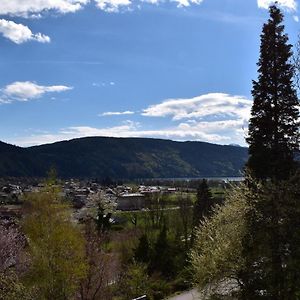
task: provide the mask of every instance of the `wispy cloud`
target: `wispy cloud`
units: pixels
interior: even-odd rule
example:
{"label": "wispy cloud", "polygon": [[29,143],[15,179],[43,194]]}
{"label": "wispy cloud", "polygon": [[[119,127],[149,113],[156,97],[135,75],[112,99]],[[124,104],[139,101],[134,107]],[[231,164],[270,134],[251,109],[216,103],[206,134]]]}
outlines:
{"label": "wispy cloud", "polygon": [[[134,137],[141,137],[164,138],[182,141],[187,140],[194,140],[210,142],[222,144],[230,144],[232,143],[244,145],[245,143],[244,138],[247,133],[248,122],[252,101],[240,96],[233,96],[223,93],[212,93],[188,99],[169,99],[158,104],[146,108],[141,114],[145,117],[168,118],[172,120],[169,126],[157,127],[154,123],[150,129],[141,123],[128,120],[116,126],[102,128],[98,128],[89,126],[72,126],[51,134],[36,134],[8,141],[18,145],[25,146],[36,145],[75,138],[91,136]],[[105,112],[100,115],[104,116],[131,115],[135,113],[129,110],[118,112]]]}
{"label": "wispy cloud", "polygon": [[129,0],[95,0],[96,4],[97,7],[102,10],[108,12],[118,12],[121,7],[128,7],[133,3]]}
{"label": "wispy cloud", "polygon": [[66,13],[72,13],[77,11],[83,7],[83,6],[89,2],[89,0],[35,0],[31,1],[27,0],[0,0],[0,15],[5,15],[25,17],[39,17],[40,14],[52,11],[65,14]]}
{"label": "wispy cloud", "polygon": [[15,82],[6,86],[1,91],[3,95],[1,97],[3,101],[1,103],[10,103],[14,101],[27,101],[38,98],[42,96],[47,93],[56,92],[62,92],[67,91],[72,89],[72,87],[61,85],[45,86],[36,84],[36,83],[28,81],[23,82]]}
{"label": "wispy cloud", "polygon": [[105,112],[98,115],[101,116],[112,116],[127,115],[132,115],[136,112],[130,111],[123,111],[121,112]]}
{"label": "wispy cloud", "polygon": [[103,87],[110,86],[114,86],[117,84],[113,81],[109,81],[111,82],[93,82],[92,85],[94,87]]}
{"label": "wispy cloud", "polygon": [[27,26],[3,19],[0,19],[0,33],[6,38],[17,44],[21,44],[25,42],[32,41],[36,41],[42,43],[49,43],[50,41],[50,37],[46,35],[39,33],[34,34]]}
{"label": "wispy cloud", "polygon": [[178,7],[187,7],[193,4],[199,5],[200,4],[204,1],[202,0],[171,0],[171,2],[174,2],[178,4]]}
{"label": "wispy cloud", "polygon": [[229,144],[233,143],[243,145],[245,144],[244,137],[246,133],[243,127],[244,126],[243,122],[230,120],[225,121],[205,122],[200,122],[196,121],[192,122],[184,122],[177,125],[164,128],[152,129],[143,129],[140,123],[126,120],[127,121],[120,125],[116,126],[101,128],[86,126],[74,126],[62,129],[55,133],[49,134],[36,134],[7,140],[7,142],[21,146],[28,146],[37,145],[71,139],[92,136],[121,137],[137,137],[158,138],[171,139],[181,141],[190,140],[203,141],[221,144]]}
{"label": "wispy cloud", "polygon": [[[28,146],[37,145],[76,138],[92,136],[121,137],[143,137],[162,138],[178,140],[196,140],[207,141],[217,143],[231,143],[231,138],[224,135],[212,133],[212,124],[209,124],[208,132],[206,132],[206,124],[201,124],[191,125],[182,123],[177,126],[158,130],[145,130],[141,129],[141,124],[130,121],[126,121],[123,125],[103,128],[98,128],[86,126],[75,126],[62,129],[59,132],[51,134],[32,134],[34,135],[24,137],[11,139],[7,141],[14,144],[26,147]],[[226,127],[236,126],[236,124],[229,124]],[[213,125],[217,127],[225,124],[216,124]]]}
{"label": "wispy cloud", "polygon": [[150,106],[143,111],[142,115],[150,117],[163,117],[170,116],[175,120],[190,119],[192,118],[201,119],[209,117],[211,118],[215,117],[216,118],[225,117],[231,119],[237,119],[244,120],[249,118],[251,104],[253,102],[242,96],[234,96],[222,93],[210,93],[207,94],[187,99],[169,99],[155,105]]}
{"label": "wispy cloud", "polygon": [[123,9],[130,10],[134,8],[140,8],[143,3],[145,3],[157,5],[168,2],[177,4],[177,7],[187,7],[193,5],[197,5],[201,4],[204,0],[150,0],[135,0],[137,1],[129,0],[93,0],[96,2],[96,6],[100,9],[109,13],[114,13],[118,12]]}
{"label": "wispy cloud", "polygon": [[270,5],[274,4],[277,2],[279,6],[280,6],[285,9],[292,11],[296,11],[297,9],[297,4],[296,0],[257,0],[257,3],[259,8],[268,9]]}
{"label": "wispy cloud", "polygon": [[[36,0],[32,1],[26,0],[0,0],[0,15],[7,15],[12,16],[37,18],[41,17],[46,13],[53,12],[63,14],[69,13],[73,13],[83,8],[86,4],[94,2],[97,8],[106,12],[111,13],[119,12],[121,8],[129,9],[133,9],[133,7],[139,7],[146,2],[157,5],[157,4],[167,2],[163,0],[92,0]],[[204,0],[168,0],[166,1],[176,3],[178,7],[187,7],[191,5],[197,5],[201,4]]]}

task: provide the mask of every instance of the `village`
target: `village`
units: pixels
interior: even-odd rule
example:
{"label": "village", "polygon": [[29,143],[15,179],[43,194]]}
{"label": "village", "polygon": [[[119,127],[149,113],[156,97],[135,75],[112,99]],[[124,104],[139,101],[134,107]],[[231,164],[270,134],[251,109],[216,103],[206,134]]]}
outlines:
{"label": "village", "polygon": [[[60,182],[57,186],[60,191],[59,193],[60,197],[66,200],[77,213],[78,216],[84,211],[93,206],[100,200],[104,203],[109,203],[115,210],[122,211],[137,211],[146,209],[146,199],[154,195],[174,195],[184,191],[192,194],[196,193],[196,189],[165,186],[139,185],[104,185],[96,181],[82,181],[75,179],[72,179]],[[16,217],[20,217],[22,205],[26,194],[38,192],[45,188],[46,183],[38,183],[38,181],[24,182],[20,179],[16,180],[9,179],[7,180],[2,180],[0,184],[0,219]]]}

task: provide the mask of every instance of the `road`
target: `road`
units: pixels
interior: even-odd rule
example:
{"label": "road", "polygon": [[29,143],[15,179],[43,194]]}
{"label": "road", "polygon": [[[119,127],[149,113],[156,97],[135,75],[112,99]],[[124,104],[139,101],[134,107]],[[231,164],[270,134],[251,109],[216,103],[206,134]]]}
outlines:
{"label": "road", "polygon": [[200,295],[197,291],[198,290],[194,289],[190,291],[189,291],[173,297],[166,299],[169,300],[201,300]]}

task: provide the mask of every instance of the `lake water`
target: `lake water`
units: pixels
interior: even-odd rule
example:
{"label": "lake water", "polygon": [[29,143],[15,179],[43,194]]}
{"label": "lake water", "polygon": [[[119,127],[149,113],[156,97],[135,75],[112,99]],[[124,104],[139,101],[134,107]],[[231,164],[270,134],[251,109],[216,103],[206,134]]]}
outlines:
{"label": "lake water", "polygon": [[170,181],[189,181],[205,179],[209,181],[218,181],[235,182],[239,182],[244,180],[244,177],[238,176],[234,177],[204,177],[194,178],[196,177],[190,178],[153,178],[148,180],[150,180]]}

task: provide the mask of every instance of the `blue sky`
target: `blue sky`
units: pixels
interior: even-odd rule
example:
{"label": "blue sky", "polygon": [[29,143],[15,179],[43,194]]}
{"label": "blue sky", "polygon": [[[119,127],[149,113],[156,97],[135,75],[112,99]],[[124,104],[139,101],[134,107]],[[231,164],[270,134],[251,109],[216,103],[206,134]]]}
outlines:
{"label": "blue sky", "polygon": [[[35,145],[85,136],[154,137],[178,140],[197,140],[223,144],[236,144],[245,145],[244,139],[251,106],[251,81],[256,78],[256,64],[259,53],[259,37],[262,25],[268,18],[267,7],[273,2],[268,0],[66,0],[0,0],[0,66],[1,70],[0,83],[0,140],[23,146]],[[297,0],[279,0],[285,15],[285,25],[292,44],[296,43],[299,26]]]}

